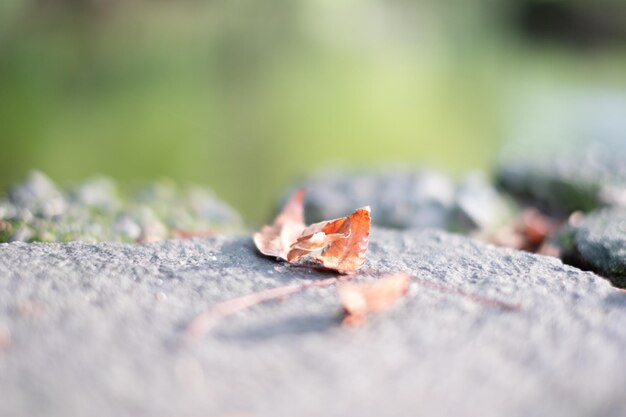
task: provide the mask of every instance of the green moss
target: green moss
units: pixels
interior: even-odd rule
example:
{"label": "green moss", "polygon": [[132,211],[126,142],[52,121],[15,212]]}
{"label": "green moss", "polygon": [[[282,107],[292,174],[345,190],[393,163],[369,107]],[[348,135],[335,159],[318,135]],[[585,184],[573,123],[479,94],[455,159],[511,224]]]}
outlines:
{"label": "green moss", "polygon": [[12,225],[8,222],[0,222],[0,243],[4,243],[8,241],[9,237],[13,234],[13,230]]}
{"label": "green moss", "polygon": [[614,276],[618,277],[622,277],[626,278],[626,265],[622,264],[618,264],[618,265],[612,268],[611,273]]}
{"label": "green moss", "polygon": [[587,212],[597,208],[600,204],[599,197],[599,189],[597,185],[587,184],[573,181],[563,180],[559,180],[554,182],[553,186],[551,187],[553,192],[552,196],[553,204],[558,204],[567,211],[572,211],[579,210]]}
{"label": "green moss", "polygon": [[556,236],[555,240],[557,245],[561,248],[563,252],[567,253],[571,253],[575,250],[575,246],[576,230],[572,228],[565,228]]}

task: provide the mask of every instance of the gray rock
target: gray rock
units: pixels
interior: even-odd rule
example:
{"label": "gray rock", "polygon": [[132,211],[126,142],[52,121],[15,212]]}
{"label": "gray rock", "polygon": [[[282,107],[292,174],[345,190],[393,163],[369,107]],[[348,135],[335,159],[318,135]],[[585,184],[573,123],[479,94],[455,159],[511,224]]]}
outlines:
{"label": "gray rock", "polygon": [[0,202],[0,242],[13,241],[65,241],[78,240],[87,242],[110,241],[135,242],[148,242],[188,234],[241,230],[242,222],[237,212],[219,200],[210,190],[199,186],[181,187],[167,180],[144,185],[130,192],[119,193],[114,182],[106,177],[98,177],[86,180],[67,189],[62,189],[54,185],[50,179],[38,172],[32,172],[24,183],[13,187],[7,199]]}
{"label": "gray rock", "polygon": [[512,212],[511,206],[489,183],[482,174],[472,173],[456,184],[447,176],[437,171],[396,168],[359,172],[340,170],[325,170],[318,172],[291,189],[305,187],[307,191],[305,206],[307,222],[317,222],[347,215],[356,208],[368,205],[372,207],[373,223],[381,226],[404,229],[417,229],[434,228],[464,232],[494,228],[508,219]]}
{"label": "gray rock", "polygon": [[499,192],[492,186],[484,176],[479,173],[474,173],[466,176],[460,181],[457,187],[455,197],[455,204],[454,217],[456,224],[452,229],[455,230],[476,230],[489,231],[495,227],[500,225],[512,217],[512,208]]}
{"label": "gray rock", "polygon": [[216,224],[225,224],[240,223],[241,220],[236,212],[226,204],[219,200],[213,192],[205,187],[193,186],[187,190],[185,197],[190,212],[194,215],[208,222]]}
{"label": "gray rock", "polygon": [[123,237],[123,240],[128,241],[138,241],[141,236],[142,230],[140,226],[132,217],[132,216],[126,213],[120,213],[113,223],[113,228],[116,234],[118,234]]}
{"label": "gray rock", "polygon": [[9,201],[14,205],[20,208],[20,213],[16,215],[22,220],[29,221],[32,215],[39,217],[48,218],[60,215],[64,212],[67,204],[63,195],[50,179],[42,173],[37,171],[30,172],[25,182],[12,188],[9,193]]}
{"label": "gray rock", "polygon": [[554,213],[566,215],[576,210],[589,211],[604,205],[626,205],[626,93],[617,93],[600,90],[560,91],[553,95],[546,94],[535,97],[523,106],[524,116],[520,116],[509,143],[504,148],[500,161],[497,175],[501,184],[510,191]]}
{"label": "gray rock", "polygon": [[205,187],[196,186],[180,187],[170,181],[160,181],[140,187],[131,200],[136,204],[150,207],[168,228],[175,230],[194,231],[205,231],[242,225],[242,220],[238,213],[225,203],[219,200],[213,192]]}
{"label": "gray rock", "polygon": [[110,212],[116,210],[121,204],[116,185],[111,179],[104,177],[96,177],[84,181],[69,190],[69,195],[72,202],[81,206],[97,209],[101,210],[105,212]]}
{"label": "gray rock", "polygon": [[33,230],[29,226],[25,225],[21,225],[14,229],[11,235],[8,239],[9,242],[24,241],[28,241],[33,238],[35,234]]}
{"label": "gray rock", "polygon": [[564,259],[568,262],[596,271],[610,279],[617,286],[626,288],[626,208],[614,208],[597,211],[583,217],[563,231],[558,239],[564,254]]}
{"label": "gray rock", "polygon": [[[209,335],[193,344],[183,343],[185,326],[198,313],[220,301],[259,290],[332,276],[302,268],[292,268],[256,254],[249,237],[225,237],[163,242],[146,245],[100,244],[0,244],[0,325],[4,346],[0,351],[0,415],[15,416],[235,416],[403,416],[412,415],[455,416],[625,416],[626,351],[626,293],[615,290],[605,279],[563,264],[557,259],[483,245],[468,239],[439,232],[397,232],[374,229],[364,271],[352,279],[367,282],[386,272],[408,271],[416,277],[407,296],[387,313],[374,316],[360,329],[340,328],[340,307],[335,288],[312,289],[280,301],[257,306],[223,320]],[[460,291],[518,305],[513,311],[476,302]]]}
{"label": "gray rock", "polygon": [[0,220],[6,220],[15,218],[17,214],[17,211],[14,205],[7,201],[0,201]]}
{"label": "gray rock", "polygon": [[158,218],[150,207],[141,206],[131,211],[131,217],[136,221],[140,228],[141,232],[139,240],[143,242],[153,242],[165,239],[167,236],[167,229],[163,223]]}

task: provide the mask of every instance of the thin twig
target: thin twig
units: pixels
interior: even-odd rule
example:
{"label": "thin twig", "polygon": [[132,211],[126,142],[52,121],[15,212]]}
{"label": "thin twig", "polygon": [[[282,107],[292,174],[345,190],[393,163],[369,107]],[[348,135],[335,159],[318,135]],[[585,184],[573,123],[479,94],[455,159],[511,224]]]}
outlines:
{"label": "thin twig", "polygon": [[349,277],[342,276],[329,278],[317,281],[309,281],[302,284],[295,284],[273,288],[231,299],[217,304],[212,308],[197,316],[193,319],[187,327],[186,333],[188,338],[193,339],[198,339],[205,335],[215,325],[222,319],[233,314],[258,304],[273,300],[284,298],[310,288],[316,288],[327,287],[333,285],[337,282],[349,279]]}
{"label": "thin twig", "polygon": [[[188,339],[193,341],[201,338],[205,335],[218,323],[224,318],[258,304],[287,297],[310,288],[319,288],[332,286],[338,282],[350,280],[353,276],[347,275],[315,281],[310,281],[300,284],[294,284],[273,288],[242,296],[219,303],[194,318],[187,327],[186,334]],[[411,275],[411,280],[425,287],[442,292],[461,296],[481,305],[498,308],[508,311],[520,310],[520,306],[495,299],[468,292],[461,289],[438,283]],[[374,272],[375,275],[383,275],[378,272]]]}

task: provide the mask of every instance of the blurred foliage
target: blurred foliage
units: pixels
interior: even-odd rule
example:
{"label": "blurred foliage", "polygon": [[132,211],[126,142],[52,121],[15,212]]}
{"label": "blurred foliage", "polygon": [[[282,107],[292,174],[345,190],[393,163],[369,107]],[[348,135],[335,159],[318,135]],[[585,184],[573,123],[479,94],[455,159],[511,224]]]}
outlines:
{"label": "blurred foliage", "polygon": [[[20,179],[32,168],[41,169],[60,182],[73,181],[99,172],[124,181],[167,177],[206,184],[254,221],[266,216],[282,187],[314,168],[334,163],[357,165],[392,162],[425,163],[458,172],[470,168],[489,168],[504,134],[509,102],[516,91],[534,83],[593,82],[624,83],[626,60],[619,48],[594,45],[591,51],[563,47],[562,37],[551,38],[540,48],[524,41],[524,35],[542,15],[526,3],[483,0],[468,2],[341,0],[199,0],[171,1],[55,0],[2,0],[0,10],[0,188]],[[573,2],[574,16],[587,16],[585,2]],[[609,34],[611,39],[621,39],[619,31]]]}

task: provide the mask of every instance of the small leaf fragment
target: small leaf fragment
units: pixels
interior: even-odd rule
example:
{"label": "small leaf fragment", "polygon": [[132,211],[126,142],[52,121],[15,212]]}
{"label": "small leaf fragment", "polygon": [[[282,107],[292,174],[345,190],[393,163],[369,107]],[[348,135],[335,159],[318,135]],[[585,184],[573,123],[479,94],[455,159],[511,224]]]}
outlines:
{"label": "small leaf fragment", "polygon": [[354,327],[363,323],[368,313],[380,312],[389,309],[396,301],[407,293],[410,280],[410,275],[403,273],[387,275],[373,283],[343,283],[338,288],[339,295],[345,314],[342,324],[348,326]]}
{"label": "small leaf fragment", "polygon": [[282,259],[287,260],[287,255],[293,242],[299,237],[305,228],[303,207],[305,190],[301,189],[294,193],[274,222],[271,226],[265,226],[258,232],[254,234],[253,240],[258,250],[263,254],[269,256],[274,256]]}

